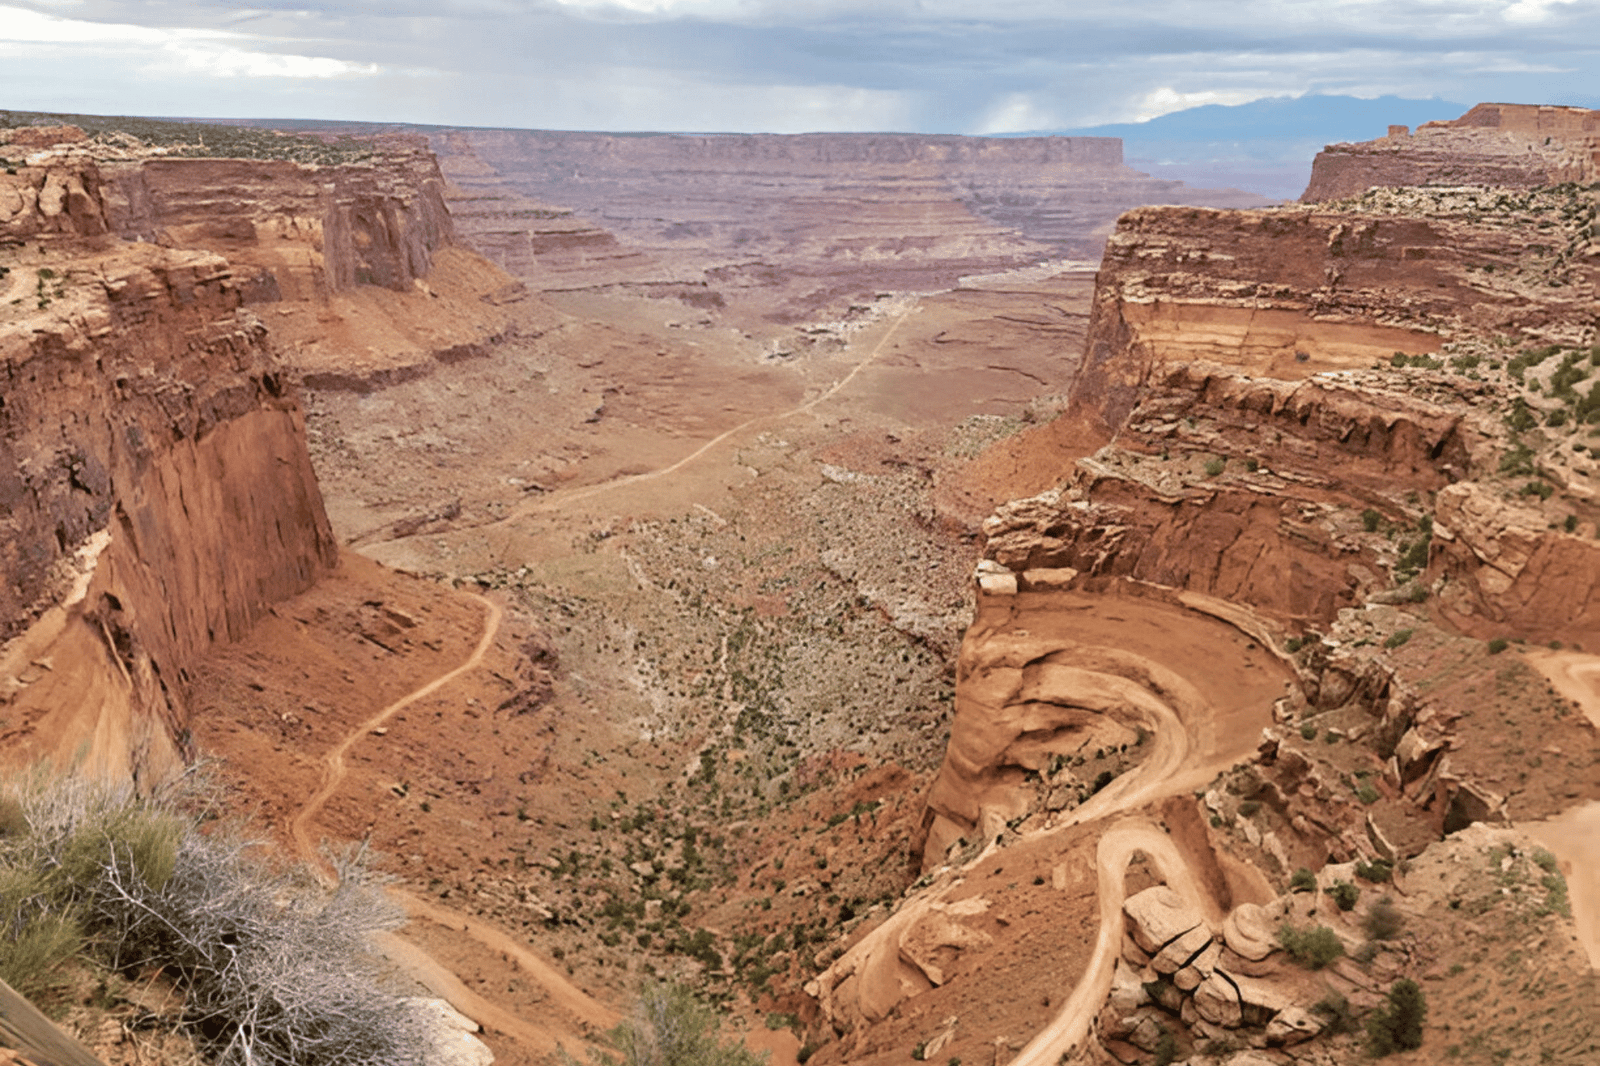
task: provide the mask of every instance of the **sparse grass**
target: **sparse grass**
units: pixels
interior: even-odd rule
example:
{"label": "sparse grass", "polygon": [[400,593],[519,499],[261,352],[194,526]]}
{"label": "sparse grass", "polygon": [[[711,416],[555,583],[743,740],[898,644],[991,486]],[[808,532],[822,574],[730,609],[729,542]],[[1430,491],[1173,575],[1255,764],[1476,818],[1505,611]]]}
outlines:
{"label": "sparse grass", "polygon": [[371,141],[351,136],[323,136],[289,133],[250,127],[121,116],[101,116],[0,110],[0,128],[11,128],[41,123],[79,126],[97,143],[113,146],[128,144],[128,139],[139,145],[164,148],[173,156],[283,160],[312,165],[339,165],[370,159],[376,154]]}
{"label": "sparse grass", "polygon": [[1384,645],[1386,649],[1395,649],[1400,647],[1407,643],[1414,634],[1414,630],[1409,628],[1399,630],[1392,634],[1385,640]]}

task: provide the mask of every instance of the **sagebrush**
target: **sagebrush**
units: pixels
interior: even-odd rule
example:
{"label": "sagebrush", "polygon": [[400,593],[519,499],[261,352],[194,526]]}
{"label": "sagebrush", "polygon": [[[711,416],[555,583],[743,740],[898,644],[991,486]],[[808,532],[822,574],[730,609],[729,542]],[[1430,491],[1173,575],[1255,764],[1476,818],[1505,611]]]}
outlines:
{"label": "sagebrush", "polygon": [[63,961],[81,950],[122,973],[163,971],[185,992],[184,1021],[211,1047],[218,1063],[257,1066],[371,1066],[426,1063],[432,1056],[434,1025],[418,1004],[382,987],[370,937],[400,925],[404,918],[365,866],[359,849],[337,858],[338,887],[326,890],[304,867],[271,868],[238,830],[201,831],[199,814],[184,807],[180,797],[143,798],[126,789],[34,774],[0,785],[0,977],[33,994],[55,983]]}

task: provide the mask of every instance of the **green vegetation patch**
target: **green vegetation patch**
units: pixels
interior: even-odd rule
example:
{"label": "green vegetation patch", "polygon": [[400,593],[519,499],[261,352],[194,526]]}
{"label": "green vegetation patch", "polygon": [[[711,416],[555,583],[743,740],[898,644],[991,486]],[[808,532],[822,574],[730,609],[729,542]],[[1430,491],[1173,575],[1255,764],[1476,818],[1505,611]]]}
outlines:
{"label": "green vegetation patch", "polygon": [[307,165],[342,165],[371,159],[378,155],[371,140],[345,135],[317,135],[290,133],[252,127],[193,122],[182,122],[126,116],[101,116],[0,110],[0,128],[15,128],[39,125],[74,125],[84,130],[93,142],[110,146],[127,146],[130,138],[139,145],[167,149],[169,155],[188,158],[231,158],[291,161]]}

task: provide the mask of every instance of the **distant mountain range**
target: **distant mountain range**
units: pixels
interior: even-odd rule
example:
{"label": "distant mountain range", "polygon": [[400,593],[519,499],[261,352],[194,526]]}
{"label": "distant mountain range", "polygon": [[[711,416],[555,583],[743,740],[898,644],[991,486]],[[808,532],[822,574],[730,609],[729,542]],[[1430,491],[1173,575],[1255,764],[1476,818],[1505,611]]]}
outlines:
{"label": "distant mountain range", "polygon": [[1281,199],[1296,199],[1305,189],[1314,155],[1329,143],[1371,140],[1385,135],[1389,124],[1416,126],[1424,122],[1460,117],[1472,104],[1385,96],[1372,99],[1333,95],[1307,95],[1298,97],[1273,97],[1235,106],[1207,105],[1166,114],[1144,122],[1023,133],[1015,136],[1061,135],[1122,137],[1126,162],[1138,170],[1200,186],[1238,188]]}

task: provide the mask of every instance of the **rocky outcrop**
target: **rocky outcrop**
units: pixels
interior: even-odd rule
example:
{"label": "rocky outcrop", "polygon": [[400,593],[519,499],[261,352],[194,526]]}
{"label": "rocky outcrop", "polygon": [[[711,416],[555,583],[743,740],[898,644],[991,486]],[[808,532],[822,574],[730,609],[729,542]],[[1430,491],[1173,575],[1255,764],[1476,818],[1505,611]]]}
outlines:
{"label": "rocky outcrop", "polygon": [[1536,640],[1565,639],[1600,632],[1600,548],[1591,537],[1580,537],[1568,529],[1551,529],[1544,515],[1534,507],[1506,500],[1474,483],[1450,485],[1438,493],[1434,535],[1439,543],[1438,566],[1450,579],[1446,603],[1460,625],[1487,638],[1505,629],[1526,634]]}
{"label": "rocky outcrop", "polygon": [[1366,368],[1398,351],[1410,354],[1434,352],[1450,336],[1524,333],[1591,318],[1600,271],[1600,246],[1590,247],[1587,233],[1540,227],[1502,196],[1486,192],[1412,204],[1369,212],[1280,208],[1268,211],[1144,208],[1124,214],[1108,243],[1095,298],[1084,362],[1078,373],[1068,417],[1096,424],[1106,439],[1122,425],[1145,386],[1161,382],[1162,369],[1201,360],[1242,377],[1299,380],[1331,370]]}
{"label": "rocky outcrop", "polygon": [[1425,123],[1413,133],[1403,126],[1392,127],[1387,137],[1355,144],[1330,145],[1317,155],[1302,201],[1309,203],[1353,197],[1375,187],[1435,185],[1469,185],[1524,188],[1567,182],[1591,182],[1600,174],[1600,110],[1547,105],[1479,104],[1457,120]]}
{"label": "rocky outcrop", "polygon": [[219,252],[236,264],[248,302],[312,298],[366,283],[405,292],[429,272],[435,252],[453,241],[454,234],[436,161],[423,143],[390,137],[369,161],[326,167],[308,167],[288,161],[169,158],[154,158],[107,166],[105,195],[107,226],[120,237]]}
{"label": "rocky outcrop", "polygon": [[[287,163],[149,158],[104,162],[57,138],[0,181],[0,290],[0,355],[4,384],[0,415],[0,559],[6,579],[0,586],[0,697],[7,759],[80,763],[94,772],[141,779],[161,776],[187,753],[188,668],[215,644],[239,638],[273,603],[302,591],[337,562],[337,551],[307,454],[304,420],[291,375],[247,301],[333,292],[371,282],[410,289],[450,235],[435,169],[416,146],[385,162],[321,173]],[[162,245],[227,248],[245,259],[242,271],[212,251]]]}
{"label": "rocky outcrop", "polygon": [[[216,252],[230,259],[238,278],[237,288],[247,303],[313,299],[364,284],[406,292],[429,273],[435,253],[455,241],[437,162],[419,138],[386,137],[365,161],[331,166],[308,166],[286,160],[186,158],[145,151],[112,152],[82,144],[79,130],[76,137],[57,131],[11,175],[0,176],[0,234],[19,239],[41,234],[93,236],[109,233],[125,240]],[[7,131],[33,142],[41,139],[38,129]]]}
{"label": "rocky outcrop", "polygon": [[[1540,193],[1518,201],[1490,191],[1397,191],[1369,209],[1241,211],[1145,208],[1122,218],[1099,277],[1086,351],[1065,416],[1110,446],[1078,463],[1062,493],[1004,507],[988,525],[990,556],[1011,569],[1068,566],[1090,575],[1127,576],[1213,595],[1300,623],[1326,622],[1342,607],[1382,592],[1383,544],[1360,538],[1352,517],[1373,509],[1392,520],[1437,492],[1440,565],[1449,578],[1445,602],[1463,616],[1552,636],[1593,631],[1588,604],[1596,550],[1575,519],[1557,530],[1529,504],[1506,505],[1502,494],[1461,484],[1499,471],[1506,425],[1490,413],[1525,382],[1473,371],[1511,337],[1584,336],[1593,329],[1600,251],[1588,238],[1594,207],[1579,192]],[[1592,491],[1583,449],[1562,445],[1539,466],[1579,498]],[[1445,343],[1480,345],[1486,355],[1432,357]],[[1388,368],[1418,362],[1448,373],[1413,375]],[[1533,402],[1550,389],[1527,384]]]}

